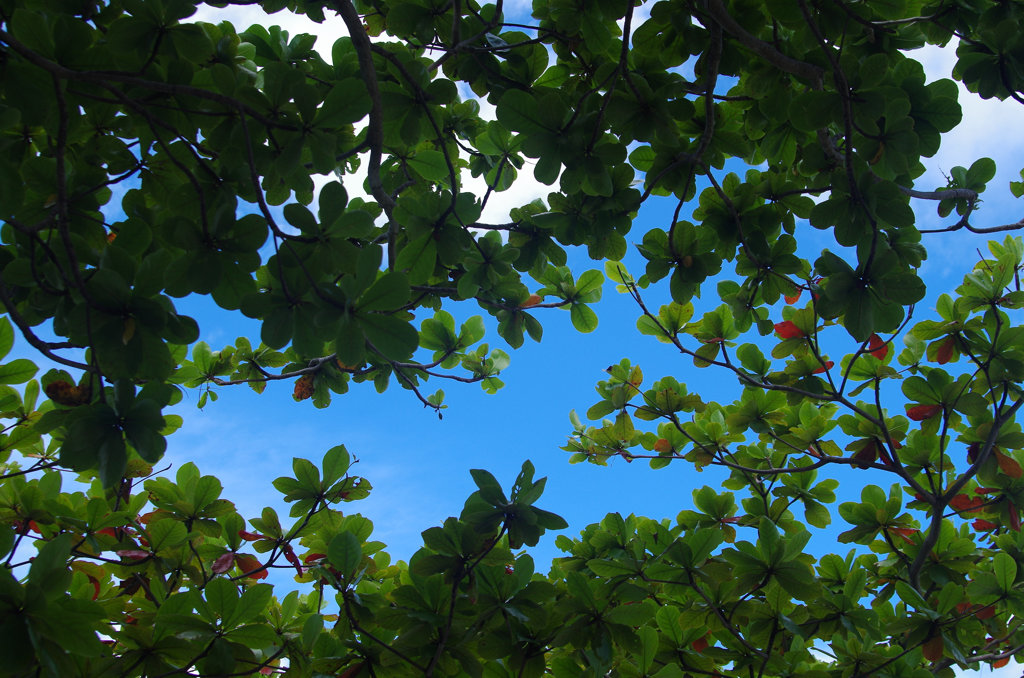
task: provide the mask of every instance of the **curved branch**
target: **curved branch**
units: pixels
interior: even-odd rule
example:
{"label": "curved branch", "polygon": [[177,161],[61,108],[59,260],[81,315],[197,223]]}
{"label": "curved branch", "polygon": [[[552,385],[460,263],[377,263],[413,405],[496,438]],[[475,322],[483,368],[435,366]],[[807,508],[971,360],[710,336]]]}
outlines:
{"label": "curved branch", "polygon": [[798,77],[809,81],[820,89],[824,75],[824,70],[818,66],[792,58],[779,51],[772,45],[754,36],[748,32],[729,14],[721,0],[704,0],[703,4],[705,10],[723,29],[734,37],[744,46],[777,68]]}
{"label": "curved branch", "polygon": [[388,270],[394,270],[396,254],[395,242],[398,229],[398,225],[393,216],[395,203],[391,196],[384,190],[381,178],[381,166],[383,151],[383,107],[380,90],[373,61],[373,47],[358,14],[350,0],[336,0],[333,4],[345,23],[357,57],[362,75],[371,103],[371,110],[369,115],[367,136],[370,152],[367,174],[367,179],[371,194],[384,211],[388,222]]}

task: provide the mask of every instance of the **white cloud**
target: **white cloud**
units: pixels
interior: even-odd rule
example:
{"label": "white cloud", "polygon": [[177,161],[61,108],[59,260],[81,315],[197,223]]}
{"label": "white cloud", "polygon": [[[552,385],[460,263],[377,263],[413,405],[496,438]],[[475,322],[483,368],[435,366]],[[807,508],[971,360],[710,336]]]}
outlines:
{"label": "white cloud", "polygon": [[[989,157],[995,160],[1001,172],[992,185],[1005,192],[1006,183],[1000,181],[1001,177],[1017,178],[1024,149],[1024,135],[1015,133],[1024,127],[1024,107],[1012,100],[982,99],[957,82],[960,93],[959,99],[963,112],[963,120],[960,125],[944,137],[941,150],[935,157],[924,161],[928,171],[924,178],[937,186],[944,184],[943,174],[956,164],[967,167],[979,157]],[[922,63],[929,81],[950,77],[956,61],[955,50],[951,47],[941,48],[929,46],[910,55]]]}
{"label": "white cloud", "polygon": [[[276,25],[287,31],[291,38],[302,32],[318,36],[315,47],[329,62],[331,48],[336,39],[348,35],[343,21],[338,16],[328,16],[324,22],[317,24],[307,17],[286,11],[269,14],[254,6],[229,6],[224,8],[202,7],[190,20],[217,23],[223,21],[230,21],[237,31],[242,31],[255,23],[267,27]],[[510,210],[546,196],[553,188],[534,180],[532,165],[528,159],[511,189],[490,195],[481,218],[483,223],[503,223],[508,221]],[[366,165],[365,159],[357,171],[342,178],[349,198],[360,197],[369,200],[373,198],[365,191]],[[473,98],[480,106],[481,116],[486,120],[494,120],[496,116],[494,105],[474,95],[470,89],[460,83],[459,91],[463,99]],[[504,2],[506,16],[522,19],[522,15],[529,15],[532,0],[513,0]],[[482,199],[486,191],[486,183],[482,177],[472,178],[467,172],[464,176],[464,189]],[[316,194],[326,184],[336,179],[331,175],[317,175],[313,177]]]}
{"label": "white cloud", "polygon": [[[921,159],[927,170],[915,183],[919,190],[932,190],[946,186],[946,177],[953,166],[968,167],[979,158],[990,157],[997,163],[997,174],[989,184],[981,206],[972,216],[971,223],[977,227],[991,227],[1015,222],[1024,216],[1024,202],[1012,198],[1008,190],[1008,182],[1021,179],[1019,173],[1024,155],[1024,136],[1015,132],[1024,128],[1024,107],[1011,100],[982,99],[957,81],[963,121],[952,131],[943,136],[941,149],[934,158]],[[964,272],[964,252],[974,252],[984,239],[962,231],[955,234],[925,235],[924,244],[929,248],[929,259],[925,262],[924,273],[944,277],[952,288]],[[954,46],[943,48],[930,46],[909,54],[923,64],[928,81],[952,77],[951,73],[957,59]],[[956,214],[940,220],[935,204],[916,200],[913,205],[918,214],[920,228],[941,228],[955,224]],[[986,239],[1002,239],[1002,234],[996,233]]]}
{"label": "white cloud", "polygon": [[228,20],[240,33],[255,24],[267,27],[276,25],[287,31],[291,38],[303,32],[318,36],[316,48],[329,59],[331,46],[339,38],[348,35],[345,25],[341,18],[335,15],[328,15],[324,22],[317,24],[306,16],[286,11],[269,14],[257,5],[244,6],[230,5],[223,8],[203,6],[188,20],[215,23]]}

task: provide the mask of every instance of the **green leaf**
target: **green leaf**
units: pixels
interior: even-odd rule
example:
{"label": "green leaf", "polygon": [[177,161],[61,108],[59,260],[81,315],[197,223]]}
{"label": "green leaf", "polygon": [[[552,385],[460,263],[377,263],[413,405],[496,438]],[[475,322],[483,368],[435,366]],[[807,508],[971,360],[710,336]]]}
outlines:
{"label": "green leaf", "polygon": [[328,546],[327,557],[331,564],[347,579],[351,579],[360,563],[363,555],[362,548],[360,541],[355,535],[347,531],[343,531],[333,537]]}
{"label": "green leaf", "polygon": [[998,585],[1003,592],[1008,593],[1012,589],[1017,573],[1017,565],[1013,558],[1008,554],[1003,552],[997,552],[993,557],[993,569]]}
{"label": "green leaf", "polygon": [[351,463],[350,455],[344,445],[339,445],[329,449],[325,454],[322,464],[323,480],[323,484],[328,487],[332,485],[344,476],[347,472]]}
{"label": "green leaf", "polygon": [[370,111],[371,102],[362,81],[355,78],[348,78],[335,84],[324,100],[314,120],[314,126],[332,129],[340,126],[357,122],[367,115]]}
{"label": "green leaf", "polygon": [[402,306],[408,301],[410,292],[408,283],[404,273],[388,272],[383,275],[367,290],[359,297],[358,306],[361,311],[392,311]]}
{"label": "green leaf", "polygon": [[966,174],[966,181],[967,187],[977,190],[983,189],[985,184],[995,176],[996,170],[996,163],[990,158],[980,158],[971,165]]}
{"label": "green leaf", "polygon": [[509,502],[496,478],[486,470],[478,469],[471,469],[470,473],[475,483],[479,489],[481,498],[485,501],[494,506],[506,506]]}
{"label": "green leaf", "polygon": [[6,316],[0,317],[0,359],[4,358],[10,351],[13,346],[14,340],[14,333],[12,325]]}
{"label": "green leaf", "polygon": [[443,153],[435,150],[421,150],[406,161],[411,168],[428,180],[448,184],[451,176],[449,170],[447,162]]}
{"label": "green leaf", "polygon": [[249,623],[261,615],[271,601],[273,591],[273,587],[267,584],[256,584],[248,586],[241,596],[231,616],[225,618],[224,623],[225,627],[231,627]]}
{"label": "green leaf", "polygon": [[535,98],[527,92],[517,89],[508,89],[498,101],[496,112],[498,121],[512,129],[521,132],[537,132],[546,130],[547,128],[543,121],[539,106]]}
{"label": "green leaf", "polygon": [[598,320],[596,313],[585,304],[581,303],[573,303],[570,307],[570,313],[573,326],[576,330],[584,333],[588,333],[593,331],[597,328]]}
{"label": "green leaf", "polygon": [[410,357],[418,346],[419,336],[412,324],[393,316],[374,314],[370,314],[360,317],[359,323],[368,341],[387,358],[398,360],[404,360]]}
{"label": "green leaf", "polygon": [[17,359],[5,364],[0,365],[0,384],[20,384],[28,381],[38,372],[38,368],[32,361],[25,359]]}

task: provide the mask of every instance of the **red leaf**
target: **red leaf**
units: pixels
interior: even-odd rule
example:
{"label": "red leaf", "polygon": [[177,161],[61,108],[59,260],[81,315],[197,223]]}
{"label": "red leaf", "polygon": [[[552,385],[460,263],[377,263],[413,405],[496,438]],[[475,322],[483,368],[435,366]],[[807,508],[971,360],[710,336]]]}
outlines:
{"label": "red leaf", "polygon": [[785,295],[784,299],[786,303],[791,305],[796,303],[800,298],[802,294],[802,290],[798,289],[793,295]]}
{"label": "red leaf", "polygon": [[977,456],[980,451],[980,445],[977,443],[973,443],[969,445],[967,453],[967,460],[972,464],[977,461]]}
{"label": "red leaf", "polygon": [[879,459],[884,465],[895,468],[896,466],[885,447],[876,443],[876,445],[878,448],[878,455]]}
{"label": "red leaf", "polygon": [[238,534],[241,538],[247,541],[255,541],[267,538],[263,535],[249,532],[243,530],[239,530]]}
{"label": "red leaf", "polygon": [[998,528],[998,524],[992,522],[984,519],[978,518],[973,521],[972,526],[975,531],[990,531]]}
{"label": "red leaf", "polygon": [[982,607],[975,613],[975,617],[981,620],[990,619],[995,615],[995,608],[992,604]]}
{"label": "red leaf", "polygon": [[869,340],[868,353],[872,355],[880,360],[884,360],[888,353],[889,349],[889,345],[876,334],[872,334]]}
{"label": "red leaf", "polygon": [[100,583],[96,578],[90,575],[87,575],[88,579],[93,586],[94,590],[94,593],[92,597],[92,600],[96,601],[100,593],[101,588]]}
{"label": "red leaf", "polygon": [[326,554],[320,553],[310,553],[305,556],[303,560],[306,564],[310,564],[324,559],[326,558]]}
{"label": "red leaf", "polygon": [[979,510],[984,502],[980,497],[975,496],[973,497],[962,493],[954,496],[948,504],[959,512],[973,512]]}
{"label": "red leaf", "polygon": [[820,366],[811,373],[814,374],[818,374],[823,373],[830,369],[834,366],[834,361],[829,360],[824,363],[824,366]]}
{"label": "red leaf", "polygon": [[698,653],[702,653],[709,645],[707,638],[707,634],[697,639],[691,643],[691,646],[694,651]]}
{"label": "red leaf", "polygon": [[943,409],[941,405],[918,405],[907,408],[906,414],[911,420],[918,421],[923,421],[934,417],[942,413]]}
{"label": "red leaf", "polygon": [[1008,502],[1010,528],[1019,533],[1021,524],[1019,510],[1013,502]]}
{"label": "red leaf", "polygon": [[1005,657],[995,661],[991,664],[992,668],[1000,668],[1006,666],[1009,662],[1010,657]]}
{"label": "red leaf", "polygon": [[344,670],[344,672],[340,674],[338,678],[354,678],[360,672],[364,665],[364,662],[360,662]]}
{"label": "red leaf", "polygon": [[107,527],[96,531],[95,534],[108,536],[117,539],[118,537],[116,533],[115,528]]}
{"label": "red leaf", "polygon": [[127,549],[125,550],[120,550],[116,551],[116,555],[136,561],[148,558],[151,554],[147,551]]}
{"label": "red leaf", "polygon": [[258,580],[266,578],[269,575],[266,569],[254,556],[246,554],[236,554],[236,562],[239,568],[247,577]]}
{"label": "red leaf", "polygon": [[799,328],[791,321],[786,321],[775,324],[774,328],[779,337],[783,339],[788,339],[806,336],[804,331]]}
{"label": "red leaf", "polygon": [[214,562],[212,566],[212,572],[215,574],[222,574],[230,570],[235,560],[235,554],[232,552],[227,552],[218,557]]}
{"label": "red leaf", "polygon": [[290,545],[286,543],[282,547],[283,554],[288,562],[294,566],[299,576],[303,576],[303,571],[301,562]]}
{"label": "red leaf", "polygon": [[875,443],[871,442],[853,455],[852,459],[856,462],[855,467],[862,469],[867,469],[869,464],[874,462],[877,457],[877,448]]}
{"label": "red leaf", "polygon": [[939,346],[936,352],[936,362],[939,364],[944,364],[949,363],[953,355],[956,343],[954,336],[949,336]]}

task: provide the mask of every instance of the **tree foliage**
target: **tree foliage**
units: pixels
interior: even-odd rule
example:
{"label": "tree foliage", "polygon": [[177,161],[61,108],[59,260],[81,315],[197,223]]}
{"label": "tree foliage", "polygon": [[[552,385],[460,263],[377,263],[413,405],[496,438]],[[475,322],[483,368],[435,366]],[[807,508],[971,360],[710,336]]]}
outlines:
{"label": "tree foliage", "polygon": [[[328,46],[272,26],[194,23],[192,0],[0,0],[0,304],[0,353],[9,357],[17,335],[45,364],[13,356],[0,366],[3,430],[0,454],[0,672],[14,676],[327,675],[356,676],[952,676],[952,666],[1002,665],[1024,648],[1023,435],[1016,421],[1024,380],[1020,238],[996,241],[931,320],[911,318],[924,294],[922,232],[994,233],[1022,226],[977,209],[996,166],[987,158],[951,170],[945,187],[914,183],[962,115],[952,79],[928,80],[913,51],[928,44],[956,46],[954,77],[979,97],[1024,100],[1024,7],[1019,2],[787,0],[538,1],[528,23],[473,0],[263,0],[261,7],[343,24],[349,35]],[[638,303],[638,330],[740,383],[734,403],[708,402],[671,376],[651,382],[628,360],[612,366],[567,446],[575,461],[650,460],[650,466],[724,467],[724,489],[702,487],[674,521],[610,515],[559,545],[567,553],[542,575],[524,549],[566,522],[536,505],[545,487],[528,461],[508,494],[482,469],[461,515],[423,532],[424,546],[406,563],[392,563],[365,517],[337,508],[370,492],[341,445],[317,463],[300,458],[273,484],[291,507],[286,521],[270,508],[247,520],[195,464],[152,475],[180,418],[163,411],[197,388],[202,406],[225,386],[287,380],[295,398],[323,407],[358,383],[397,384],[440,415],[445,393],[425,391],[426,382],[475,382],[494,392],[510,357],[485,342],[485,320],[462,312],[473,300],[511,348],[542,335],[541,314],[562,307],[580,332],[592,331],[605,276]],[[260,335],[214,351],[174,301],[198,295],[259,322]],[[482,221],[485,206],[526,172],[552,189],[547,198],[516,207],[503,224]],[[632,234],[647,267],[635,276],[621,262],[641,204],[673,200],[674,218]],[[805,545],[838,514],[849,551],[816,556]],[[859,501],[836,504],[834,469],[865,480]],[[276,596],[263,579],[272,570],[292,571],[302,590]],[[583,245],[605,271],[570,271],[566,250]],[[825,231],[836,250],[805,251],[808,228]],[[694,306],[712,278],[722,305]],[[937,209],[943,227],[917,226],[926,209]]]}

